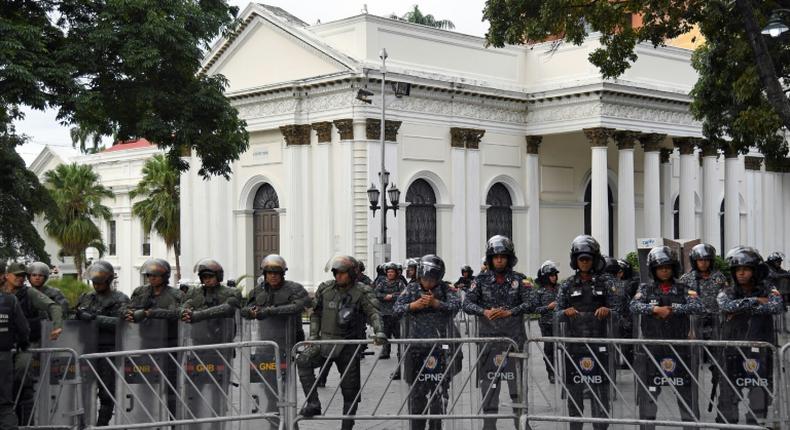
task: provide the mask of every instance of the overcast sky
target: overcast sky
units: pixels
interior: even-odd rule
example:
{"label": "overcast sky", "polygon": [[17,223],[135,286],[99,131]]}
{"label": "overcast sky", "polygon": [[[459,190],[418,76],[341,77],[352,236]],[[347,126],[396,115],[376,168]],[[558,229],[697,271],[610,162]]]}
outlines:
{"label": "overcast sky", "polygon": [[[486,0],[458,0],[454,1],[442,0],[311,0],[269,0],[262,3],[280,7],[311,25],[319,20],[323,23],[359,14],[366,4],[368,13],[384,16],[394,13],[400,16],[412,9],[414,4],[418,4],[423,14],[431,14],[437,19],[449,19],[455,24],[455,31],[483,37],[488,27],[487,23],[482,22],[482,10]],[[17,149],[29,165],[45,145],[57,147],[60,152],[78,154],[72,151],[68,128],[60,125],[55,119],[56,111],[33,111],[25,108],[26,118],[16,123],[17,131],[30,137],[29,143]],[[242,10],[248,5],[248,1],[230,0],[231,4],[238,6]]]}

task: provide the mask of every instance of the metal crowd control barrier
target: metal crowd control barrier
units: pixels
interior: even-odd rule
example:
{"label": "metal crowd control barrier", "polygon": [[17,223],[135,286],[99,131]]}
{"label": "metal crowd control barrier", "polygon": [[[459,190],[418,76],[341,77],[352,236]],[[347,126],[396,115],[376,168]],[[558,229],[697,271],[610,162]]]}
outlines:
{"label": "metal crowd control barrier", "polygon": [[[306,398],[316,391],[322,403],[321,413],[309,419],[330,421],[359,420],[370,422],[400,422],[403,427],[410,421],[441,420],[446,428],[473,429],[480,428],[481,421],[498,419],[519,422],[524,411],[523,396],[508,403],[499,402],[500,412],[489,414],[484,413],[484,402],[474,399],[489,398],[499,383],[510,382],[516,384],[516,393],[524,393],[525,373],[521,371],[526,356],[518,352],[518,345],[511,339],[502,337],[492,338],[467,338],[421,339],[396,339],[389,342],[402,348],[402,356],[398,363],[386,362],[376,355],[372,363],[366,360],[360,372],[360,384],[353,396],[355,402],[365,398],[356,413],[344,413],[338,398],[342,394],[339,383],[334,389],[328,384],[326,389],[318,390],[316,384],[310,387],[302,387],[305,397],[297,392],[299,384],[289,383],[288,403],[296,417],[291,425],[309,420],[296,414],[307,404]],[[364,345],[369,344],[371,340],[328,340],[299,342],[292,350],[294,361],[310,347],[323,348],[330,358],[341,348],[351,348],[351,357],[358,357]],[[392,375],[402,366],[412,350],[423,348],[424,360],[412,361],[413,380],[411,384],[393,379]],[[492,359],[490,374],[495,382],[486,387],[480,383],[481,369],[485,369],[485,358]],[[419,405],[420,413],[406,413],[410,401],[414,401],[415,396],[424,396]],[[473,345],[473,354],[462,360],[459,367],[453,365],[461,354],[466,353],[465,345]],[[333,359],[321,356],[315,371],[332,364]],[[342,382],[350,373],[351,365],[338,367]],[[505,372],[509,362],[519,363],[512,374]],[[292,382],[297,379],[297,366],[292,366],[290,376]],[[383,367],[385,371],[376,373],[390,376],[381,378],[373,374]],[[435,357],[444,353],[445,366],[440,365],[442,359]],[[485,390],[475,397],[469,394]],[[497,345],[502,347],[493,354]]]}
{"label": "metal crowd control barrier", "polygon": [[[564,337],[536,337],[528,340],[525,350],[528,355],[535,355],[541,359],[532,361],[528,367],[529,391],[527,395],[527,422],[572,423],[579,428],[584,423],[599,424],[603,429],[607,424],[624,425],[638,425],[642,428],[665,426],[682,428],[757,429],[779,426],[788,409],[785,394],[781,388],[782,378],[778,348],[767,342],[595,338]],[[562,376],[566,362],[577,377],[574,382],[590,393],[591,406],[596,405],[604,411],[604,417],[573,416],[567,410],[576,405],[569,394],[573,388]],[[728,389],[737,412],[739,405],[745,416],[754,415],[761,418],[758,422],[738,424],[742,421],[729,422],[724,418],[732,405],[725,406],[720,399],[712,402],[710,380],[718,373],[720,393]],[[700,415],[692,417],[693,421],[680,421],[680,408],[692,409],[693,405],[687,403],[681,385],[688,379],[701,398]],[[552,365],[558,376],[553,386],[534,382],[539,381],[544,371],[540,363],[545,356],[540,343],[555,344],[555,357]],[[604,345],[623,362],[619,369],[609,370],[593,351]],[[639,419],[638,392],[659,407],[655,419]],[[701,359],[709,362],[709,367],[700,367],[697,372],[691,368],[693,360],[684,360],[678,351],[683,348],[698,348]],[[649,373],[639,368],[638,360],[627,360],[623,352],[625,347],[629,345],[646,357]],[[765,411],[765,417],[760,417],[760,411],[752,408],[755,389],[763,392],[769,405]],[[608,404],[593,387],[601,383],[609,385],[619,401]],[[570,360],[570,347],[583,348],[588,351],[588,360]],[[658,356],[651,351],[656,347],[667,347],[677,359],[671,363],[663,356]],[[590,370],[597,367],[601,370],[593,374]],[[672,405],[669,399],[677,400],[678,405]],[[725,348],[730,356],[724,356]],[[619,378],[614,375],[620,371]]]}
{"label": "metal crowd control barrier", "polygon": [[782,359],[781,368],[781,378],[784,392],[783,396],[783,400],[785,403],[784,408],[782,411],[782,429],[786,430],[790,430],[790,405],[785,404],[790,401],[790,343],[786,343],[781,347],[780,354]]}
{"label": "metal crowd control barrier", "polygon": [[[267,380],[266,369],[262,370],[254,362],[240,359],[251,355],[240,353],[246,349],[268,349],[273,351],[274,368],[279,369],[282,364],[277,343],[273,341],[247,341],[243,342],[187,346],[141,350],[119,351],[104,353],[85,354],[79,358],[94,376],[98,377],[98,363],[105,362],[110,368],[119,386],[117,392],[127,393],[127,397],[123,399],[112,396],[115,407],[115,421],[105,428],[88,425],[87,429],[109,429],[162,428],[173,426],[181,426],[192,429],[207,426],[222,428],[231,422],[257,420],[264,422],[276,421],[280,429],[286,429],[284,420],[280,419],[284,414],[283,406],[274,411],[259,411],[255,413],[245,413],[233,400],[234,396],[254,403],[254,394],[250,389],[249,379],[243,379],[241,375],[249,368],[249,375],[254,375],[261,380]],[[280,399],[285,391],[281,372],[274,372],[275,386],[270,388],[277,392]],[[174,385],[170,378],[164,377],[168,363],[176,369],[178,385]],[[167,392],[174,396],[179,413],[175,413],[168,408]],[[166,382],[167,390],[162,390],[161,381]],[[142,411],[138,411],[128,405],[138,405]]]}

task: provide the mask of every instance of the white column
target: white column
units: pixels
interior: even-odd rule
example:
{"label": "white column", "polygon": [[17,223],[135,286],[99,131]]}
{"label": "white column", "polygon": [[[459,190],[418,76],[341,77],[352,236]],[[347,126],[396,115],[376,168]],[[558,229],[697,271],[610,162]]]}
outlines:
{"label": "white column", "polygon": [[785,210],[785,205],[783,201],[785,193],[784,186],[784,173],[781,171],[785,169],[780,168],[777,172],[774,173],[775,183],[775,193],[772,197],[776,199],[774,215],[775,214],[773,221],[774,223],[774,234],[777,238],[775,243],[774,248],[764,254],[764,258],[768,254],[766,253],[784,249],[786,244],[784,238],[786,228],[787,218]]}
{"label": "white column", "polygon": [[725,159],[725,248],[730,249],[741,244],[740,231],[739,196],[738,188],[739,170],[739,165],[740,161],[736,154],[733,156],[728,154]]}
{"label": "white column", "polygon": [[334,224],[334,214],[332,206],[332,188],[331,184],[334,165],[331,152],[333,136],[336,137],[331,122],[318,122],[311,125],[316,138],[311,149],[312,165],[311,169],[313,173],[312,182],[313,197],[312,201],[313,207],[312,214],[321,214],[321,216],[308,216],[308,222],[312,224],[313,233],[313,262],[311,269],[314,285],[318,285],[324,276],[324,264],[333,256]]}
{"label": "white column", "polygon": [[585,134],[590,141],[591,147],[591,190],[591,232],[593,237],[597,239],[601,247],[601,252],[606,255],[610,255],[609,244],[609,236],[608,215],[609,207],[608,203],[607,152],[608,139],[611,134],[612,130],[605,128],[594,128],[592,129],[584,129]]}
{"label": "white column", "polygon": [[616,132],[615,137],[619,151],[618,170],[618,216],[617,220],[618,236],[618,245],[617,252],[612,251],[612,254],[623,257],[632,251],[636,251],[636,229],[634,183],[634,147],[636,142],[637,132]]}
{"label": "white column", "polygon": [[[786,214],[790,213],[790,173],[787,172],[787,167],[785,166],[781,175],[782,177],[782,193],[781,200],[783,204],[783,216],[786,217]],[[783,224],[783,230],[784,236],[783,243],[783,247],[779,247],[786,255],[790,255],[790,228]],[[785,264],[784,268],[787,268],[786,263]],[[786,222],[786,218],[782,219]]]}
{"label": "white column", "polygon": [[694,143],[692,139],[688,138],[673,138],[673,143],[679,149],[680,155],[679,213],[679,237],[682,239],[693,239],[697,237],[696,231],[695,214],[694,183],[695,175],[698,169],[697,159],[694,155]]}
{"label": "white column", "polygon": [[[466,151],[463,146],[452,146],[450,152],[450,160],[452,168],[451,172],[452,178],[451,186],[452,200],[456,205],[452,213],[452,222],[454,227],[460,231],[466,232],[468,227],[467,218],[468,206],[467,197],[469,193],[467,186],[467,174]],[[455,267],[460,267],[467,263],[467,249],[470,245],[466,235],[456,235],[452,237],[453,245],[453,252],[451,256],[452,260],[446,261],[449,271],[454,273]]]}
{"label": "white column", "polygon": [[773,167],[769,160],[766,160],[766,170],[763,176],[763,193],[764,197],[763,204],[763,224],[764,228],[763,244],[764,250],[770,250],[775,249],[776,245],[781,243],[781,239],[776,237],[774,220],[776,208],[782,205],[777,202],[776,191],[776,184],[775,177],[778,173],[774,171]]}
{"label": "white column", "polygon": [[[236,260],[227,263],[235,265],[233,273],[239,276],[246,274],[253,275],[259,273],[258,262],[253,262],[254,249],[253,228],[253,209],[242,209],[233,210],[235,229],[235,238]],[[252,276],[244,281],[244,285],[247,290],[254,287],[256,276]]]}
{"label": "white column", "polygon": [[662,237],[661,230],[661,186],[660,163],[660,149],[658,145],[664,140],[665,135],[651,134],[642,134],[640,139],[644,152],[644,160],[643,207],[645,222],[645,236],[649,238],[658,238]]}
{"label": "white column", "polygon": [[542,136],[527,136],[526,175],[526,203],[527,207],[526,220],[526,226],[527,254],[526,267],[527,273],[531,274],[536,272],[541,262],[540,249],[540,185],[539,146],[542,140]]}
{"label": "white column", "polygon": [[720,229],[719,220],[719,196],[718,179],[716,174],[717,160],[717,151],[715,147],[708,143],[703,146],[703,185],[702,189],[703,197],[703,233],[702,238],[705,243],[713,244],[717,248],[716,244],[719,242]]}
{"label": "white column", "polygon": [[[485,229],[481,226],[485,225],[484,218],[481,213],[480,207],[485,201],[481,201],[483,194],[482,186],[480,182],[480,151],[477,145],[473,147],[467,146],[465,159],[466,163],[466,185],[467,195],[466,200],[467,206],[463,209],[466,213],[466,249],[466,258],[464,264],[468,264],[474,267],[479,260],[484,245],[487,239]],[[449,273],[455,273],[462,266],[457,266]]]}
{"label": "white column", "polygon": [[760,181],[761,172],[760,170],[762,159],[761,157],[746,156],[744,160],[746,169],[744,177],[745,183],[745,195],[747,214],[747,236],[744,242],[760,250],[764,249],[763,248],[761,229],[762,222],[761,179]]}

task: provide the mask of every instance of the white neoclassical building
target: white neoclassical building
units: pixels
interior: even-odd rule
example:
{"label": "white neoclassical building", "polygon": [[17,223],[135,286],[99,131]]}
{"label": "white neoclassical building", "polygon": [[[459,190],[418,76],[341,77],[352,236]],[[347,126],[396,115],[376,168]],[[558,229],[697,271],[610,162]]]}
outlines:
{"label": "white neoclassical building", "polygon": [[[277,8],[252,3],[241,13],[242,27],[232,37],[219,41],[205,59],[203,72],[228,77],[227,95],[248,125],[250,148],[234,165],[231,179],[204,180],[197,175],[200,160],[190,157],[191,169],[182,176],[182,260],[186,268],[202,257],[214,257],[225,265],[227,275],[256,274],[260,257],[271,252],[283,254],[290,264],[289,278],[313,287],[327,277],[323,266],[334,253],[351,253],[370,264],[380,233],[380,212],[373,218],[365,191],[377,179],[380,166],[380,48],[388,50],[387,79],[411,84],[411,94],[399,98],[387,93],[386,166],[402,193],[400,211],[387,215],[393,260],[437,252],[448,263],[448,276],[455,276],[463,264],[478,266],[487,237],[498,232],[513,236],[520,261],[517,268],[532,275],[542,260],[554,259],[567,271],[568,245],[574,236],[587,232],[598,238],[607,254],[622,256],[635,249],[637,237],[701,238],[721,249],[745,243],[763,250],[788,250],[790,231],[785,214],[790,212],[790,175],[766,170],[759,154],[727,156],[698,147],[701,128],[689,112],[689,91],[696,79],[687,48],[638,46],[639,61],[617,80],[604,80],[586,58],[596,44],[594,37],[581,46],[541,44],[500,49],[486,48],[481,38],[363,14],[312,26]],[[355,98],[362,87],[375,93],[371,105]]]}

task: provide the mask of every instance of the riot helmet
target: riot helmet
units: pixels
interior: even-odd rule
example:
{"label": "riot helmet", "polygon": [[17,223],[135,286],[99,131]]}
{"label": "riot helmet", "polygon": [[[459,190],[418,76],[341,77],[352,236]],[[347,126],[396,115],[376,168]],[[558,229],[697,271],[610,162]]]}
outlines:
{"label": "riot helmet", "polygon": [[559,275],[559,270],[557,264],[550,260],[548,260],[541,264],[538,270],[536,278],[537,282],[542,283],[547,282],[549,275]]}
{"label": "riot helmet", "polygon": [[365,265],[363,261],[359,260],[358,263],[358,267],[359,273],[363,273],[367,270],[366,269]]}
{"label": "riot helmet", "polygon": [[171,268],[169,263],[166,260],[158,258],[151,258],[144,262],[141,268],[141,273],[144,275],[148,275],[159,276],[163,278],[165,284],[167,284],[169,280],[171,272]]}
{"label": "riot helmet", "polygon": [[748,246],[739,246],[729,250],[725,258],[731,269],[732,279],[737,281],[735,271],[734,269],[738,267],[750,267],[753,271],[753,278],[755,282],[759,282],[765,279],[769,272],[767,265],[764,262],[762,257],[756,249]]}
{"label": "riot helmet", "polygon": [[46,283],[50,275],[50,267],[45,263],[37,261],[32,263],[27,266],[27,273],[28,277],[34,275],[40,275],[44,276],[44,282]]}
{"label": "riot helmet", "polygon": [[621,271],[623,271],[623,279],[630,280],[633,276],[633,268],[632,266],[627,260],[623,259],[618,259],[617,261],[619,266],[620,266]]}
{"label": "riot helmet", "polygon": [[578,270],[577,260],[581,255],[588,254],[593,260],[592,272],[601,272],[605,266],[605,262],[601,255],[599,242],[596,239],[589,235],[579,235],[571,242],[570,261],[570,265],[574,270]]}
{"label": "riot helmet", "polygon": [[502,255],[507,256],[508,260],[507,269],[512,269],[517,264],[518,260],[515,254],[513,242],[508,237],[501,235],[495,235],[489,239],[487,243],[485,261],[489,269],[493,269],[493,257],[497,255]]}
{"label": "riot helmet", "polygon": [[206,258],[199,261],[194,267],[194,271],[199,277],[204,274],[211,275],[215,276],[218,282],[222,282],[224,277],[224,270],[222,266],[215,260]]}
{"label": "riot helmet", "polygon": [[468,273],[470,278],[472,275],[473,277],[473,269],[468,265],[463,265],[465,266],[461,267],[461,272],[462,276],[467,276],[464,274]]}
{"label": "riot helmet", "polygon": [[416,269],[418,266],[419,265],[417,260],[413,258],[410,258],[406,260],[405,265],[408,268],[412,268]]}
{"label": "riot helmet", "polygon": [[675,278],[679,277],[680,273],[680,263],[674,251],[667,246],[659,246],[652,248],[647,257],[647,262],[650,275],[657,282],[656,274],[656,270],[659,266],[668,265],[672,267],[672,277]]}
{"label": "riot helmet", "polygon": [[284,275],[288,270],[286,261],[280,255],[274,254],[270,254],[265,257],[261,260],[260,268],[263,274],[265,274],[268,272],[275,272],[280,273]]}
{"label": "riot helmet", "polygon": [[696,269],[696,262],[699,260],[715,260],[716,254],[716,249],[711,245],[706,243],[702,243],[694,246],[691,250],[689,254],[689,260],[693,269]]}
{"label": "riot helmet", "polygon": [[770,253],[766,259],[767,263],[775,268],[780,268],[785,257],[784,253],[779,251],[775,251]]}
{"label": "riot helmet", "polygon": [[609,274],[615,276],[622,270],[617,260],[613,257],[605,257],[605,263],[604,272]]}
{"label": "riot helmet", "polygon": [[421,279],[429,279],[441,282],[445,274],[445,265],[442,259],[436,255],[432,254],[429,254],[424,256],[420,259],[418,271],[418,277]]}
{"label": "riot helmet", "polygon": [[87,268],[87,276],[93,284],[99,284],[106,285],[109,287],[115,276],[114,268],[110,263],[104,260],[96,260]]}
{"label": "riot helmet", "polygon": [[356,282],[358,275],[358,262],[353,257],[346,255],[341,255],[333,258],[330,264],[330,268],[333,275],[335,275],[339,272],[344,273],[348,273],[351,279],[352,283]]}

